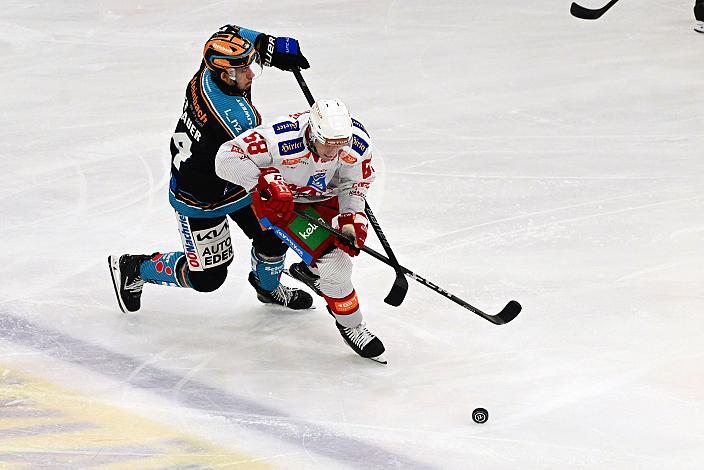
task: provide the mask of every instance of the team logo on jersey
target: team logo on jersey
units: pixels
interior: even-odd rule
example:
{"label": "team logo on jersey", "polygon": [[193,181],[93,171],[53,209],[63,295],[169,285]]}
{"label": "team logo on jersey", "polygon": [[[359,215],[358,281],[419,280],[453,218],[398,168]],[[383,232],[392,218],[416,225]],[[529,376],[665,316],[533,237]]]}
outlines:
{"label": "team logo on jersey", "polygon": [[290,155],[304,150],[305,146],[303,140],[303,136],[295,139],[284,141],[278,143],[279,151],[280,155]]}
{"label": "team logo on jersey", "polygon": [[298,121],[292,122],[294,121],[285,121],[274,124],[273,127],[275,134],[279,134],[287,132],[299,131],[300,127]]}
{"label": "team logo on jersey", "polygon": [[352,144],[351,147],[361,155],[363,155],[365,151],[366,151],[368,147],[368,143],[356,134],[353,134]]}
{"label": "team logo on jersey", "polygon": [[311,176],[310,177],[306,185],[307,186],[312,187],[316,189],[321,192],[325,191],[327,187],[326,178],[326,172],[318,173]]}

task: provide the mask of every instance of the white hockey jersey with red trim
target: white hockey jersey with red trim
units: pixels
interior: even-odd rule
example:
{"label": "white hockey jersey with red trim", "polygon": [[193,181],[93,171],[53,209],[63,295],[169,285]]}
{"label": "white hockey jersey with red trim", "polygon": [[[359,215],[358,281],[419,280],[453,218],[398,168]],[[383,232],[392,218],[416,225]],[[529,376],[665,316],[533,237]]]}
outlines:
{"label": "white hockey jersey with red trim", "polygon": [[221,178],[243,187],[251,193],[257,184],[261,168],[277,168],[293,193],[295,202],[304,203],[320,202],[337,195],[341,212],[363,212],[366,194],[375,177],[372,165],[372,146],[371,139],[361,123],[353,119],[353,137],[350,145],[344,147],[337,158],[327,162],[321,161],[310,151],[305,134],[308,127],[309,111],[299,114],[289,115],[246,131],[221,146],[218,151],[215,162],[216,173]]}

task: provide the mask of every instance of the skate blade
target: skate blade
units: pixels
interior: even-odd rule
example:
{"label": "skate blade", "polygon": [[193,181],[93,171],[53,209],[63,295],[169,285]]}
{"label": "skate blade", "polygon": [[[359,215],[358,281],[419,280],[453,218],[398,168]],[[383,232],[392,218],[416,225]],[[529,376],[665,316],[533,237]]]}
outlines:
{"label": "skate blade", "polygon": [[307,311],[316,310],[316,306],[314,302],[310,307],[303,309],[295,309],[281,305],[277,303],[270,301],[264,297],[260,297],[257,293],[257,299],[264,305],[268,308],[271,308],[287,312],[303,312]]}
{"label": "skate blade", "polygon": [[119,294],[120,286],[119,259],[119,255],[117,256],[110,255],[108,258],[108,263],[112,281],[114,290],[117,300],[119,307],[123,313],[127,313],[127,310]]}
{"label": "skate blade", "polygon": [[382,353],[381,355],[374,357],[369,357],[368,359],[381,364],[387,364],[387,360],[385,359],[385,355]]}

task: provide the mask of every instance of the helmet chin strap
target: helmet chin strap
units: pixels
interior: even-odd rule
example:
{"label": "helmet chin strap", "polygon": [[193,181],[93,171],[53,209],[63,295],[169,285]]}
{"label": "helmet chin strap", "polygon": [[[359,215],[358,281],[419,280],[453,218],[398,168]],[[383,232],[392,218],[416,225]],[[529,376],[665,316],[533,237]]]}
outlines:
{"label": "helmet chin strap", "polygon": [[305,136],[306,144],[308,148],[313,155],[318,158],[322,158],[320,156],[317,152],[315,148],[314,141],[311,136],[311,131],[310,126],[306,128]]}

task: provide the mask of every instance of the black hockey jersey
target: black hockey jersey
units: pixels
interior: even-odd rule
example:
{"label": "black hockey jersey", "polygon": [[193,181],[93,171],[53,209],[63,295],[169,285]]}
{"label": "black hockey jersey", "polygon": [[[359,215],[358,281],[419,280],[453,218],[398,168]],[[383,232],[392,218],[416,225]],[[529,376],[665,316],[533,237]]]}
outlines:
{"label": "black hockey jersey", "polygon": [[171,204],[179,213],[191,217],[216,217],[226,215],[250,204],[250,198],[244,189],[219,178],[215,173],[214,162],[218,149],[222,144],[243,132],[260,124],[262,118],[252,103],[249,92],[243,92],[215,80],[203,62],[200,68],[188,85],[182,113],[171,141],[171,151],[172,159],[169,198]]}

